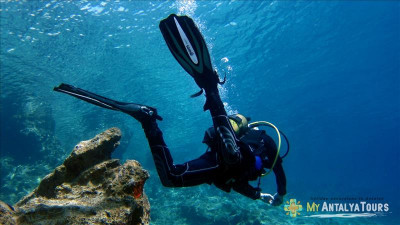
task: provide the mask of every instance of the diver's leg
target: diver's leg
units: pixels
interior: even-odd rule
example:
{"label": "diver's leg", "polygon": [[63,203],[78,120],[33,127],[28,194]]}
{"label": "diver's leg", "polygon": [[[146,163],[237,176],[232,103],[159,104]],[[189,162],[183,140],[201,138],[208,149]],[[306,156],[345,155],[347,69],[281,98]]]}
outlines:
{"label": "diver's leg", "polygon": [[149,143],[158,174],[163,185],[167,187],[177,187],[192,186],[211,182],[216,170],[218,169],[217,157],[215,152],[208,152],[199,158],[182,164],[175,165],[169,150],[163,139],[162,133],[155,120],[146,123],[142,123],[145,133]]}
{"label": "diver's leg", "polygon": [[209,109],[213,120],[213,124],[216,132],[219,136],[224,147],[221,150],[222,157],[225,163],[230,164],[235,164],[239,162],[241,158],[240,151],[236,143],[238,140],[235,135],[235,133],[231,125],[218,91],[217,84],[210,84],[208,87],[204,88],[206,93],[206,104],[204,108],[205,110]]}
{"label": "diver's leg", "polygon": [[194,79],[198,86],[206,91],[207,102],[204,109],[210,109],[215,129],[225,147],[222,151],[222,157],[227,164],[234,164],[240,161],[240,152],[236,145],[236,138],[218,93],[217,84],[221,83],[217,74],[213,69],[206,43],[199,30],[192,19],[186,16],[179,16],[172,14],[160,22],[160,29],[169,49],[174,57],[180,64]]}

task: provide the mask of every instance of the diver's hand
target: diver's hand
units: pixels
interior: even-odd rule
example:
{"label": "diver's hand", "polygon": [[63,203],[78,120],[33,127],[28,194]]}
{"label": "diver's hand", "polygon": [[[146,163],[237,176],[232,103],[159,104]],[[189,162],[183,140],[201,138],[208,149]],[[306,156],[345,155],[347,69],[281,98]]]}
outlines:
{"label": "diver's hand", "polygon": [[276,206],[278,206],[282,204],[283,202],[283,196],[278,194],[279,193],[275,193],[274,197],[273,195],[273,201],[272,199],[271,205]]}
{"label": "diver's hand", "polygon": [[274,198],[271,194],[265,193],[260,193],[260,199],[264,202],[270,204],[273,202]]}

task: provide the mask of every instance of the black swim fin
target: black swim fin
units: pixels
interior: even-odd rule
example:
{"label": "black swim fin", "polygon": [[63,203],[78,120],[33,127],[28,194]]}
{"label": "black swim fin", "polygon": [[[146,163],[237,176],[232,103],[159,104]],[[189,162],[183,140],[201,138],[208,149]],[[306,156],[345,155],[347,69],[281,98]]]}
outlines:
{"label": "black swim fin", "polygon": [[[180,64],[194,79],[197,85],[201,88],[207,90],[207,88],[212,88],[216,87],[218,83],[222,84],[216,72],[213,68],[211,62],[210,57],[206,43],[199,30],[191,18],[184,16],[178,16],[172,13],[170,16],[160,21],[159,27],[166,42],[171,52],[175,58]],[[194,97],[199,95],[203,92],[199,92],[191,96]]]}
{"label": "black swim fin", "polygon": [[98,106],[109,109],[123,112],[133,117],[140,122],[145,122],[154,118],[159,120],[163,119],[157,114],[157,110],[155,108],[143,105],[132,103],[128,103],[116,101],[96,94],[90,92],[67,84],[62,83],[57,87],[54,88],[54,91],[65,93],[85,101]]}

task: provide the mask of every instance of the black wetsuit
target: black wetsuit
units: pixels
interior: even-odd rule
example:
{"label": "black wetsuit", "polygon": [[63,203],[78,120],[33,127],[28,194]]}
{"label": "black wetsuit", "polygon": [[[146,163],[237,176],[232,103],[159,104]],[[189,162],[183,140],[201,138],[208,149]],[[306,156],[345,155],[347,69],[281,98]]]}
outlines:
{"label": "black wetsuit", "polygon": [[[174,164],[169,150],[164,141],[162,133],[156,122],[156,118],[161,119],[157,114],[154,108],[133,103],[126,103],[113,100],[67,84],[62,84],[58,87],[55,87],[54,90],[68,94],[98,106],[112,110],[121,111],[130,115],[139,121],[142,125],[149,143],[156,167],[159,176],[163,185],[169,187],[181,187],[198,185],[204,183],[213,184],[223,190],[228,192],[232,189],[240,193],[253,199],[260,198],[260,190],[249,185],[248,181],[255,180],[262,174],[263,168],[257,170],[255,166],[255,155],[259,155],[262,160],[263,167],[270,169],[277,150],[275,144],[270,137],[261,131],[250,130],[245,136],[240,139],[237,138],[232,128],[221,100],[218,93],[217,84],[213,84],[204,88],[206,93],[206,101],[205,110],[210,110],[213,121],[213,128],[208,130],[208,140],[203,141],[212,149],[198,158],[182,164]],[[282,165],[282,159],[279,157],[273,169],[275,174],[278,188],[278,193],[282,195],[286,194],[286,180]]]}
{"label": "black wetsuit", "polygon": [[[261,174],[263,170],[257,170],[255,166],[255,158],[256,150],[260,153],[260,149],[254,148],[266,148],[265,151],[261,151],[266,153],[269,159],[275,159],[276,147],[272,139],[264,132],[261,136],[260,143],[245,143],[246,140],[240,140],[236,138],[222,103],[218,95],[207,95],[207,107],[210,111],[213,119],[214,131],[217,133],[218,127],[225,127],[229,129],[230,135],[234,138],[236,147],[240,152],[236,159],[232,158],[227,162],[224,157],[227,146],[219,135],[215,135],[209,143],[210,150],[198,158],[182,164],[174,164],[169,149],[164,141],[162,133],[155,121],[142,124],[151,149],[157,171],[163,185],[167,187],[184,187],[197,185],[206,183],[213,184],[217,187],[227,192],[232,189],[252,199],[260,199],[261,189],[250,186],[249,181],[256,180]],[[273,170],[276,176],[279,195],[286,195],[286,179],[280,156]],[[272,162],[265,159],[263,162],[265,168],[271,168]]]}

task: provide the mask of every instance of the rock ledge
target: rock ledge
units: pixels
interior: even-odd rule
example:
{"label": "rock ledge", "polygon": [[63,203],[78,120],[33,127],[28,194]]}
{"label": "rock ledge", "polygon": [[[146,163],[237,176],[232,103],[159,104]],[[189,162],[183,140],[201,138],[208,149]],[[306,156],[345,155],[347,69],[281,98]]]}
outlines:
{"label": "rock ledge", "polygon": [[69,157],[51,173],[44,177],[37,188],[18,202],[12,207],[0,201],[0,224],[127,224],[149,224],[149,215],[150,207],[147,197],[143,191],[143,186],[149,175],[136,160],[128,160],[122,166],[118,159],[111,159],[111,154],[119,144],[122,132],[117,128],[111,128],[98,135],[91,140],[83,141],[76,145]]}

